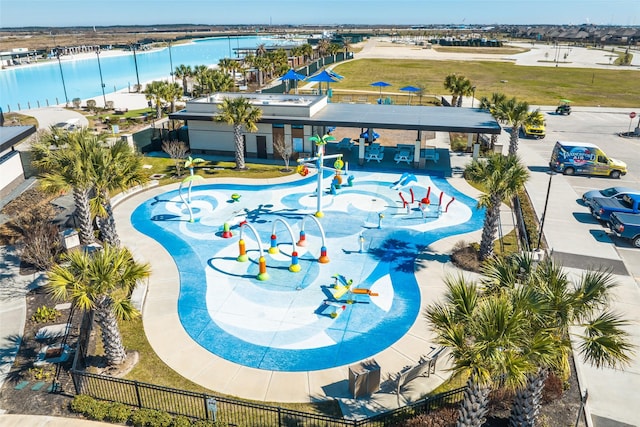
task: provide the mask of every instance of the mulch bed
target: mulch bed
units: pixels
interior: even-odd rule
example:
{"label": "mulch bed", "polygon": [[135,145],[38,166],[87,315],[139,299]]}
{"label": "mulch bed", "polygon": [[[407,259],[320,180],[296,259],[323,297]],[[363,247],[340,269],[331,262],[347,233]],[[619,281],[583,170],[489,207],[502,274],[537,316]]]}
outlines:
{"label": "mulch bed", "polygon": [[[0,390],[0,407],[8,413],[75,417],[77,416],[68,410],[68,405],[74,394],[73,384],[68,373],[72,363],[72,357],[66,362],[59,364],[59,373],[57,377],[60,384],[61,391],[57,393],[48,391],[56,375],[56,365],[39,369],[33,365],[41,348],[47,345],[63,342],[63,338],[47,338],[40,340],[36,340],[36,334],[42,327],[55,324],[71,323],[66,342],[71,348],[75,348],[81,315],[77,313],[69,319],[70,309],[60,310],[61,315],[55,320],[47,323],[37,323],[29,319],[39,307],[46,306],[51,308],[56,305],[42,289],[37,289],[28,293],[26,298],[27,306],[27,318],[20,348],[14,364],[5,382]],[[25,268],[22,272],[29,274],[29,270]]]}

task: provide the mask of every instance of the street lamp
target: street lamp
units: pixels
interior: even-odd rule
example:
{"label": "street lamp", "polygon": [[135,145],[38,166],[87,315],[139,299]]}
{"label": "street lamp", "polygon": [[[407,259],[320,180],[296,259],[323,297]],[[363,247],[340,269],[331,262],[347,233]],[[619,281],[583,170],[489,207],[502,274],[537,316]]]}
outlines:
{"label": "street lamp", "polygon": [[100,57],[100,49],[96,50],[99,72],[101,85],[103,97],[104,105],[105,110],[107,106],[107,104],[105,92],[105,85],[103,81],[103,77],[101,68]]}
{"label": "street lamp", "polygon": [[131,48],[133,52],[134,62],[136,72],[137,84],[137,88],[136,92],[140,92],[141,87],[140,85],[140,81],[139,77],[137,60],[136,53],[135,44],[133,44],[132,43]]}
{"label": "street lamp", "polygon": [[69,102],[67,94],[65,82],[60,58],[60,52],[58,47],[56,47],[56,54],[59,65],[60,72],[65,98],[65,106],[67,107]]}
{"label": "street lamp", "polygon": [[170,73],[172,81],[172,83],[175,82],[174,77],[174,72],[172,60],[171,41],[169,41],[168,44],[169,53],[170,67]]}
{"label": "street lamp", "polygon": [[549,198],[550,190],[553,176],[557,173],[551,170],[546,173],[549,174],[549,178],[544,207],[543,212],[541,219],[540,229],[538,234],[538,238],[536,251],[540,250],[542,234],[543,234],[543,230],[546,217],[547,210]]}

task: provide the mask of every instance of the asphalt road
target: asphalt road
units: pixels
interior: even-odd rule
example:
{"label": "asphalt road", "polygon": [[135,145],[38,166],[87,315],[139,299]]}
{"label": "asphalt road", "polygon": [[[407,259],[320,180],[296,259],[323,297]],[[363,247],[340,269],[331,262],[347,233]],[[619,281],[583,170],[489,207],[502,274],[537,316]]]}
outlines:
{"label": "asphalt road", "polygon": [[[550,204],[564,205],[574,211],[574,216],[581,221],[592,224],[594,229],[601,227],[603,231],[610,231],[605,227],[600,225],[595,218],[590,217],[588,208],[582,205],[580,198],[583,193],[592,189],[602,189],[615,185],[622,185],[640,190],[640,138],[624,138],[617,135],[621,132],[628,132],[631,121],[629,117],[630,109],[619,109],[591,107],[575,107],[569,116],[555,115],[555,107],[547,107],[541,106],[541,110],[545,116],[547,124],[547,137],[542,140],[521,139],[521,144],[525,144],[527,148],[540,155],[543,161],[540,165],[525,161],[530,168],[547,170],[552,148],[557,140],[570,141],[589,142],[597,145],[609,156],[624,161],[628,167],[628,174],[616,180],[607,177],[567,176],[562,177],[575,192],[576,199],[572,205],[569,200],[558,200],[554,198],[553,186],[550,195]],[[640,250],[631,247],[629,242],[613,237],[612,244],[629,270],[640,282]],[[638,116],[631,123],[632,130],[638,123]],[[640,114],[640,108],[635,112]]]}

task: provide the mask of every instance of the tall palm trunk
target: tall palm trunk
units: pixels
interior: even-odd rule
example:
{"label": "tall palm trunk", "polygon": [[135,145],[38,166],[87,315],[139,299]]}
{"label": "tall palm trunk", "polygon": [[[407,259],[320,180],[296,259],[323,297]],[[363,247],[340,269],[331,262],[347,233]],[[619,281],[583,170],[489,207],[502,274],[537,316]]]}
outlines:
{"label": "tall palm trunk", "polygon": [[513,126],[510,132],[509,155],[513,154],[513,155],[517,154],[518,148],[518,143],[519,139],[518,135],[519,131],[519,126]]}
{"label": "tall palm trunk", "polygon": [[457,427],[481,427],[486,419],[485,417],[488,411],[489,397],[490,389],[475,382],[475,375],[471,375],[468,380],[461,405],[458,411]]}
{"label": "tall palm trunk", "polygon": [[235,153],[236,169],[246,169],[244,155],[244,142],[242,136],[241,130],[241,126],[235,124],[234,129]]}
{"label": "tall palm trunk", "polygon": [[183,95],[186,96],[188,95],[187,86],[187,76],[185,75],[182,80],[183,90]]}
{"label": "tall palm trunk", "polygon": [[88,245],[94,243],[95,239],[93,231],[92,219],[90,207],[89,189],[74,187],[73,192],[74,201],[75,203],[76,213],[79,223],[79,234],[80,240],[83,245]]}
{"label": "tall palm trunk", "polygon": [[493,254],[493,246],[497,230],[498,223],[500,215],[500,208],[502,201],[498,195],[491,195],[491,207],[487,209],[483,226],[481,239],[479,256],[481,260],[485,260]]}
{"label": "tall palm trunk", "polygon": [[111,203],[110,198],[107,191],[105,189],[102,196],[102,203],[106,214],[104,218],[99,221],[99,226],[104,242],[110,245],[115,247],[119,247],[120,243],[119,236],[117,232],[116,226]]}
{"label": "tall palm trunk", "polygon": [[118,365],[125,361],[126,357],[126,353],[118,326],[117,320],[113,311],[110,297],[105,296],[96,302],[95,320],[101,329],[102,333],[102,341],[107,361],[111,365]]}
{"label": "tall palm trunk", "polygon": [[537,373],[528,375],[527,383],[524,387],[517,390],[509,419],[509,427],[534,427],[541,405],[543,388],[548,375],[548,369],[539,369]]}

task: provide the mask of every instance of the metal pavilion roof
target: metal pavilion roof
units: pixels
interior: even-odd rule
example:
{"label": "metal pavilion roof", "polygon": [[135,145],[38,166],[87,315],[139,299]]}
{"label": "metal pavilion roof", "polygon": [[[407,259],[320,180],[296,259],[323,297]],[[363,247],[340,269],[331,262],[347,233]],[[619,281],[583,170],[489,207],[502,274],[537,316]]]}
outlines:
{"label": "metal pavilion roof", "polygon": [[[498,134],[502,131],[499,124],[488,111],[476,109],[449,107],[436,107],[401,105],[354,104],[336,103],[330,103],[310,117],[304,117],[280,115],[273,115],[263,116],[260,122],[265,123],[275,123],[302,124],[318,126],[327,126],[431,131],[494,134]],[[190,113],[187,109],[169,115],[173,119],[210,121],[215,114],[209,113]]]}

